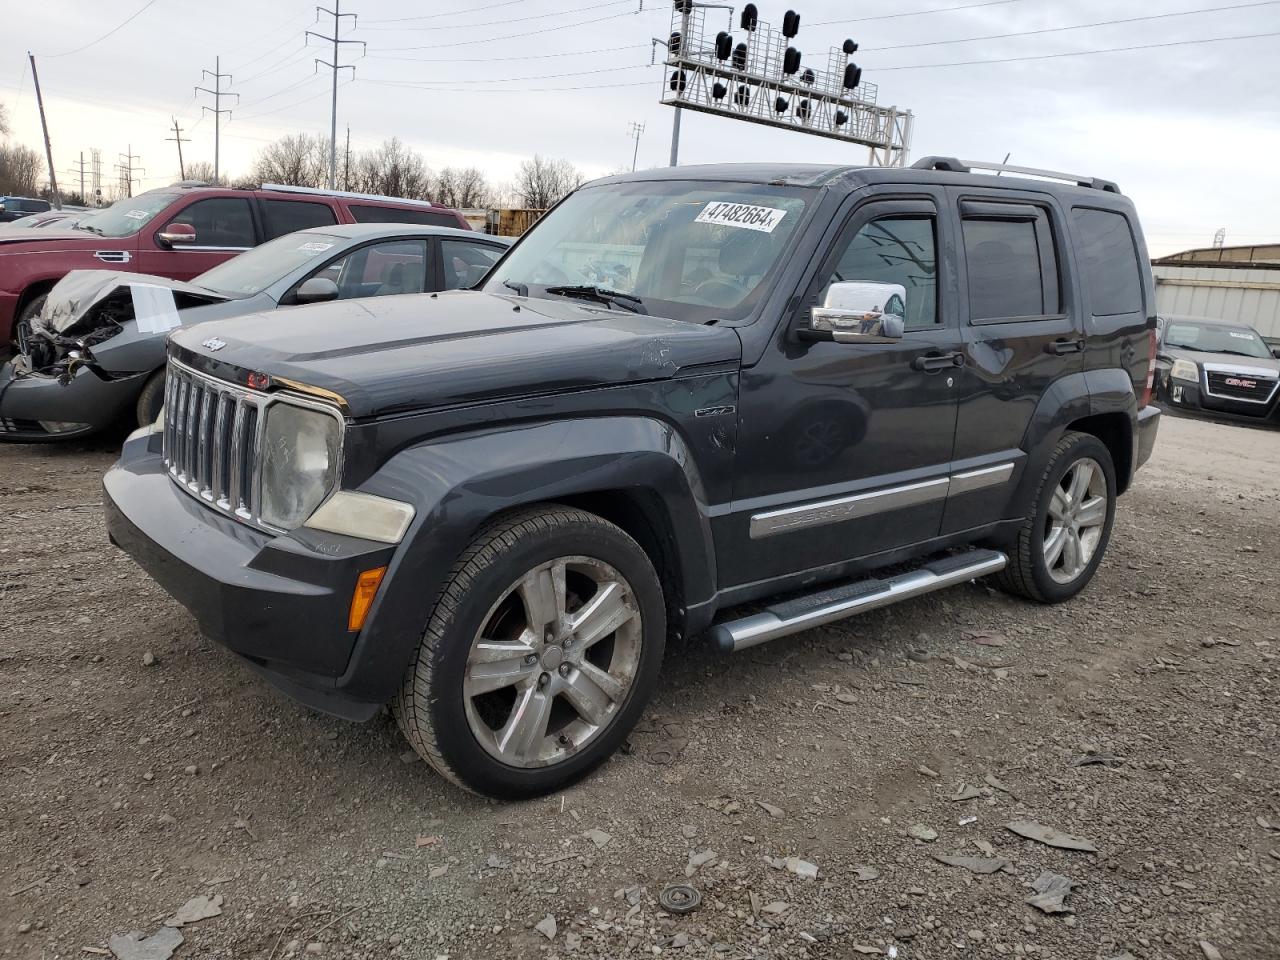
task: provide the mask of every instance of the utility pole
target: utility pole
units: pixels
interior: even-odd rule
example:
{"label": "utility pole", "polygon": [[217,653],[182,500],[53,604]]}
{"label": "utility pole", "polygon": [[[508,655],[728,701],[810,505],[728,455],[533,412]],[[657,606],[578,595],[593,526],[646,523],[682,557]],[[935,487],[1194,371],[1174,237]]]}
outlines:
{"label": "utility pole", "polygon": [[641,136],[645,128],[645,124],[631,121],[628,127],[628,137],[635,139],[635,147],[633,151],[633,162],[631,171],[635,173],[638,156],[638,148]]}
{"label": "utility pole", "polygon": [[202,70],[202,81],[211,77],[215,85],[212,90],[202,86],[196,86],[194,91],[208,93],[214,97],[214,107],[202,106],[202,116],[204,111],[212,112],[215,117],[215,184],[220,182],[220,118],[223,113],[231,114],[231,108],[221,108],[221,101],[223,97],[234,97],[239,101],[239,94],[221,91],[221,79],[232,80],[232,75],[220,73],[220,57],[215,57],[215,71]]}
{"label": "utility pole", "polygon": [[120,156],[120,162],[115,166],[119,173],[121,185],[124,189],[127,197],[132,197],[133,183],[137,180],[140,184],[140,178],[136,173],[145,173],[145,168],[135,167],[134,160],[140,159],[139,155],[132,154],[131,143],[127,148],[129,152]]}
{"label": "utility pole", "polygon": [[348,123],[346,126],[346,140],[344,158],[344,169],[343,188],[346,192],[350,190],[350,180],[349,176],[350,166],[350,128]]}
{"label": "utility pole", "polygon": [[86,194],[85,171],[86,165],[84,153],[85,152],[81,151],[78,167],[78,170],[73,168],[65,172],[74,176],[78,171],[79,177],[81,203],[87,206]]}
{"label": "utility pole", "polygon": [[58,190],[52,155],[50,138],[34,56],[28,51],[41,122],[47,162],[49,171],[50,187],[53,205],[55,209],[61,209],[61,199]]}
{"label": "utility pole", "polygon": [[341,69],[352,69],[354,76],[355,66],[338,64],[340,44],[357,43],[362,46],[362,52],[366,45],[363,41],[339,39],[339,28],[342,17],[351,17],[355,26],[357,22],[357,14],[344,14],[340,12],[340,0],[334,0],[335,6],[333,10],[322,7],[316,7],[316,23],[322,13],[333,16],[333,35],[329,36],[308,30],[304,36],[308,39],[314,37],[333,46],[332,63],[316,57],[315,64],[331,68],[332,72],[331,135],[329,173],[328,186],[330,190],[336,189],[336,121],[338,74]]}
{"label": "utility pole", "polygon": [[170,142],[176,142],[180,169],[180,180],[186,180],[182,150],[182,144],[185,142],[191,142],[189,138],[183,138],[181,135],[182,131],[175,116],[170,118],[173,120],[173,129],[175,133],[175,137],[165,139]]}

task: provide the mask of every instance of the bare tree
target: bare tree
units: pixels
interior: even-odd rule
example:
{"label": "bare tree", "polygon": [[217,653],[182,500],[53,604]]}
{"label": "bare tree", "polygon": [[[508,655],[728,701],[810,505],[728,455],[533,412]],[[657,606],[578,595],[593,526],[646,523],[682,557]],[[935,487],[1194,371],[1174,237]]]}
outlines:
{"label": "bare tree", "polygon": [[11,194],[36,197],[44,161],[35,150],[23,145],[7,146],[0,145],[0,194]]}
{"label": "bare tree", "polygon": [[461,168],[448,167],[441,170],[435,181],[433,199],[455,209],[468,209],[492,206],[494,192],[482,171],[476,167]]}
{"label": "bare tree", "polygon": [[10,129],[7,112],[7,108],[4,104],[0,104],[0,137],[6,137],[10,134]]}
{"label": "bare tree", "polygon": [[327,185],[328,140],[322,136],[299,133],[283,137],[262,149],[256,158],[251,176],[259,181],[309,187],[321,187]]}
{"label": "bare tree", "polygon": [[518,169],[512,189],[526,207],[537,209],[547,209],[585,182],[585,176],[567,160],[545,158],[536,154],[532,159],[522,162]]}
{"label": "bare tree", "polygon": [[200,181],[212,185],[217,185],[215,180],[213,163],[207,161],[186,162],[185,168],[186,180]]}
{"label": "bare tree", "polygon": [[390,138],[377,149],[361,153],[354,163],[351,178],[353,189],[359,192],[411,199],[430,199],[431,187],[431,175],[423,157],[396,138]]}

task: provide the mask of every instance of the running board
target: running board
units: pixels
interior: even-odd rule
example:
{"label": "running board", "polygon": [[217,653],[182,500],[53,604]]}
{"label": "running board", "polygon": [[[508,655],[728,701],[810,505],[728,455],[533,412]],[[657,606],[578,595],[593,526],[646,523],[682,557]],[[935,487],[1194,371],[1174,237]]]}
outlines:
{"label": "running board", "polygon": [[883,579],[869,579],[830,588],[768,607],[763,611],[744,618],[713,625],[709,631],[723,652],[735,652],[811,628],[966,582],[1004,569],[1008,561],[1006,554],[997,551],[978,549],[934,561],[916,570]]}

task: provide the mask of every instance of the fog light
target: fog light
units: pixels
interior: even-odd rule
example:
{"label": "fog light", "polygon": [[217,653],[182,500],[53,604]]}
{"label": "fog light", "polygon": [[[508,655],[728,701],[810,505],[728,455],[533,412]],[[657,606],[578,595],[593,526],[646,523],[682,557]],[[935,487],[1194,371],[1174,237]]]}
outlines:
{"label": "fog light", "polygon": [[1172,398],[1175,403],[1183,403],[1183,387],[1174,383],[1172,390]]}
{"label": "fog light", "polygon": [[42,420],[37,422],[48,433],[56,434],[74,431],[87,426],[87,424],[75,422],[52,421]]}
{"label": "fog light", "polygon": [[353,632],[357,632],[362,628],[387,568],[384,566],[365,571],[359,575],[353,594],[349,614],[348,629]]}

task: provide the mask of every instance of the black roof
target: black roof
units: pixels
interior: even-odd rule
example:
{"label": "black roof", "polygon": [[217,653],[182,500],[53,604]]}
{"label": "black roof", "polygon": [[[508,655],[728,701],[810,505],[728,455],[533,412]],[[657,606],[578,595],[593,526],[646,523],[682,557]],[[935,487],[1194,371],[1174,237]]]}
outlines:
{"label": "black roof", "polygon": [[[918,166],[901,168],[801,163],[726,163],[658,168],[601,178],[595,184],[632,181],[716,181],[818,188],[823,187],[840,187],[851,189],[870,184],[891,183],[1030,190],[1065,194],[1097,200],[1107,195],[1118,196],[1119,192],[1114,183],[1099,179],[1081,178],[1081,183],[1039,179],[1007,173],[997,177],[987,173],[957,172],[952,170]],[[943,162],[943,158],[929,157],[919,163]]]}

